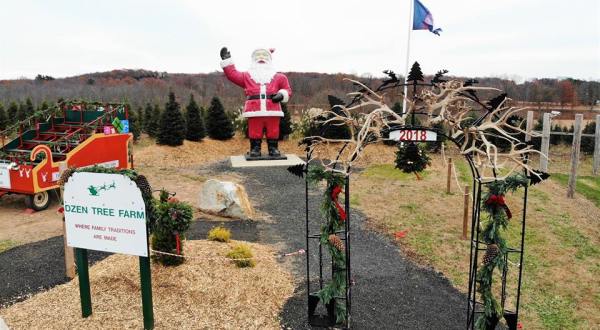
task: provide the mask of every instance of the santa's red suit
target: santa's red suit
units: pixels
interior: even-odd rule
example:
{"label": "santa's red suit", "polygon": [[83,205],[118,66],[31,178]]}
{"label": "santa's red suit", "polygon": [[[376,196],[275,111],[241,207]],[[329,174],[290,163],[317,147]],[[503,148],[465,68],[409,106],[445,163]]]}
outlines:
{"label": "santa's red suit", "polygon": [[[282,111],[280,102],[286,103],[289,99],[292,93],[287,77],[283,74],[267,70],[256,70],[260,73],[248,72],[241,72],[237,70],[231,58],[226,58],[220,63],[227,78],[232,82],[240,87],[244,88],[246,99],[243,111],[243,117],[248,118],[248,134],[250,139],[262,139],[263,135],[263,130],[266,130],[266,135],[267,139],[279,139],[279,124],[280,118],[284,116]],[[275,102],[271,99],[279,93],[283,95],[283,99],[279,102]],[[270,70],[270,55],[267,59]]]}

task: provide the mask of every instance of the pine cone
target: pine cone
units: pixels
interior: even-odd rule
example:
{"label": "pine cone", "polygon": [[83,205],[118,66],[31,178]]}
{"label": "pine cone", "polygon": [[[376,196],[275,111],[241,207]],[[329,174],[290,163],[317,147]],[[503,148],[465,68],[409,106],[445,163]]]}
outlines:
{"label": "pine cone", "polygon": [[485,256],[484,254],[483,260],[483,264],[486,266],[490,264],[498,255],[501,252],[496,244],[489,244],[486,249]]}
{"label": "pine cone", "polygon": [[60,186],[64,186],[65,184],[75,171],[75,168],[66,168],[68,169],[64,170],[61,176],[57,182],[58,185]]}
{"label": "pine cone", "polygon": [[147,196],[152,196],[152,189],[147,179],[144,175],[138,175],[135,180],[137,186],[140,190],[145,198]]}
{"label": "pine cone", "polygon": [[328,238],[329,243],[333,246],[339,251],[344,251],[344,244],[340,238],[336,235],[335,234],[331,234]]}

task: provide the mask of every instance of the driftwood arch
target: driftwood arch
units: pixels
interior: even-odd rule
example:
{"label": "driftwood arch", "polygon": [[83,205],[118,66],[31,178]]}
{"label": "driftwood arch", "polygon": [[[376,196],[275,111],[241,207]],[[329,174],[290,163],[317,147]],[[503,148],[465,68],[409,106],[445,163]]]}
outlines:
{"label": "driftwood arch", "polygon": [[[351,278],[350,176],[353,162],[360,158],[365,147],[382,139],[393,131],[431,131],[454,143],[459,149],[470,167],[472,178],[472,204],[468,301],[466,312],[466,329],[475,328],[477,315],[483,314],[483,302],[478,300],[476,279],[480,266],[480,251],[486,251],[485,242],[480,241],[480,232],[483,191],[485,186],[506,178],[517,171],[535,183],[545,179],[547,175],[531,168],[528,163],[529,156],[539,152],[517,136],[531,134],[520,127],[509,122],[509,118],[526,108],[515,108],[508,106],[509,99],[502,93],[488,101],[479,100],[478,91],[500,91],[494,88],[473,86],[478,82],[470,80],[464,82],[444,79],[445,70],[439,71],[427,84],[416,61],[405,85],[392,71],[383,71],[389,76],[375,91],[358,81],[347,79],[359,89],[349,94],[351,101],[344,105],[341,100],[332,103],[330,110],[314,110],[309,115],[313,122],[323,127],[319,134],[305,138],[301,143],[306,146],[306,165],[289,168],[290,172],[306,178],[306,228],[308,321],[311,325],[326,326],[341,324],[347,328],[351,326],[352,289]],[[501,270],[501,306],[503,315],[510,329],[516,329],[519,312],[528,187],[524,185],[521,226],[521,237],[519,246],[509,247],[505,256],[505,267]],[[322,179],[327,178],[326,202],[331,192],[338,193],[330,198],[336,202],[342,186],[345,198],[344,206],[337,205],[338,210],[331,214],[344,215],[342,223],[337,230],[319,234],[310,232],[309,177],[315,162],[320,162]],[[344,262],[336,264],[332,256],[331,280],[343,278],[344,283],[334,285],[337,289],[337,296],[332,297],[327,307],[328,316],[315,315],[316,306],[323,297],[324,284],[322,244],[327,245],[327,233],[330,239],[330,251],[334,251],[331,244],[337,246],[342,243],[331,242],[331,234],[340,238],[336,240],[345,242],[340,250]],[[400,89],[406,85],[413,88],[410,99],[404,95],[408,108],[398,115],[385,102],[385,90]],[[510,309],[507,303],[508,291],[507,280],[509,254],[518,254],[517,286],[514,306]],[[311,263],[310,244],[313,239],[319,240],[318,252],[319,268],[318,281],[320,292],[311,291]],[[337,156],[332,160],[313,159],[313,152],[327,143],[342,144]],[[324,138],[327,127],[346,126],[350,136],[346,139]],[[509,152],[503,152],[491,142],[496,138],[509,143]],[[478,105],[484,113],[479,117],[467,123],[468,115]],[[416,125],[415,119],[418,115],[426,117],[425,125]],[[448,133],[434,125],[442,122],[448,126]],[[329,179],[338,176],[337,186],[331,184]]]}

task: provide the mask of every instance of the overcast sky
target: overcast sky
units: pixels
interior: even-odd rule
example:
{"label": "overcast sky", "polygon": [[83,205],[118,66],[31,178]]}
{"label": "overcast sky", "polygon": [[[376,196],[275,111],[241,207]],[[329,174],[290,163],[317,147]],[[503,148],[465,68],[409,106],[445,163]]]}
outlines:
{"label": "overcast sky", "polygon": [[[2,0],[0,11],[0,79],[32,77],[39,73],[59,77],[124,68],[140,68],[159,71],[197,73],[219,70],[219,48],[229,46],[233,57],[242,69],[247,67],[251,51],[258,47],[275,47],[274,63],[280,71],[312,71],[333,73],[378,74],[385,69],[404,72],[410,0],[338,0],[233,1],[177,0],[71,0]],[[426,31],[412,31],[411,62],[418,59],[424,72],[429,74],[445,67],[453,75],[510,77],[519,80],[537,77],[570,77],[589,80],[600,80],[600,0],[421,0],[433,14],[435,24],[444,30],[440,37]]]}

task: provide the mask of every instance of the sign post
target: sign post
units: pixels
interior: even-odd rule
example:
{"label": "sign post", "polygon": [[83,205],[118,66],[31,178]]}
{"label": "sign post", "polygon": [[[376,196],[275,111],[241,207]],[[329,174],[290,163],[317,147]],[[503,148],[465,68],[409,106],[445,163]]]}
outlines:
{"label": "sign post", "polygon": [[143,319],[144,323],[144,329],[154,329],[154,321],[152,299],[151,272],[149,255],[146,213],[145,204],[140,191],[135,182],[122,174],[82,172],[75,172],[67,182],[64,189],[64,210],[67,245],[75,248],[76,262],[78,271],[82,316],[87,317],[92,314],[92,308],[89,277],[87,250],[94,250],[126,254],[139,256]]}

